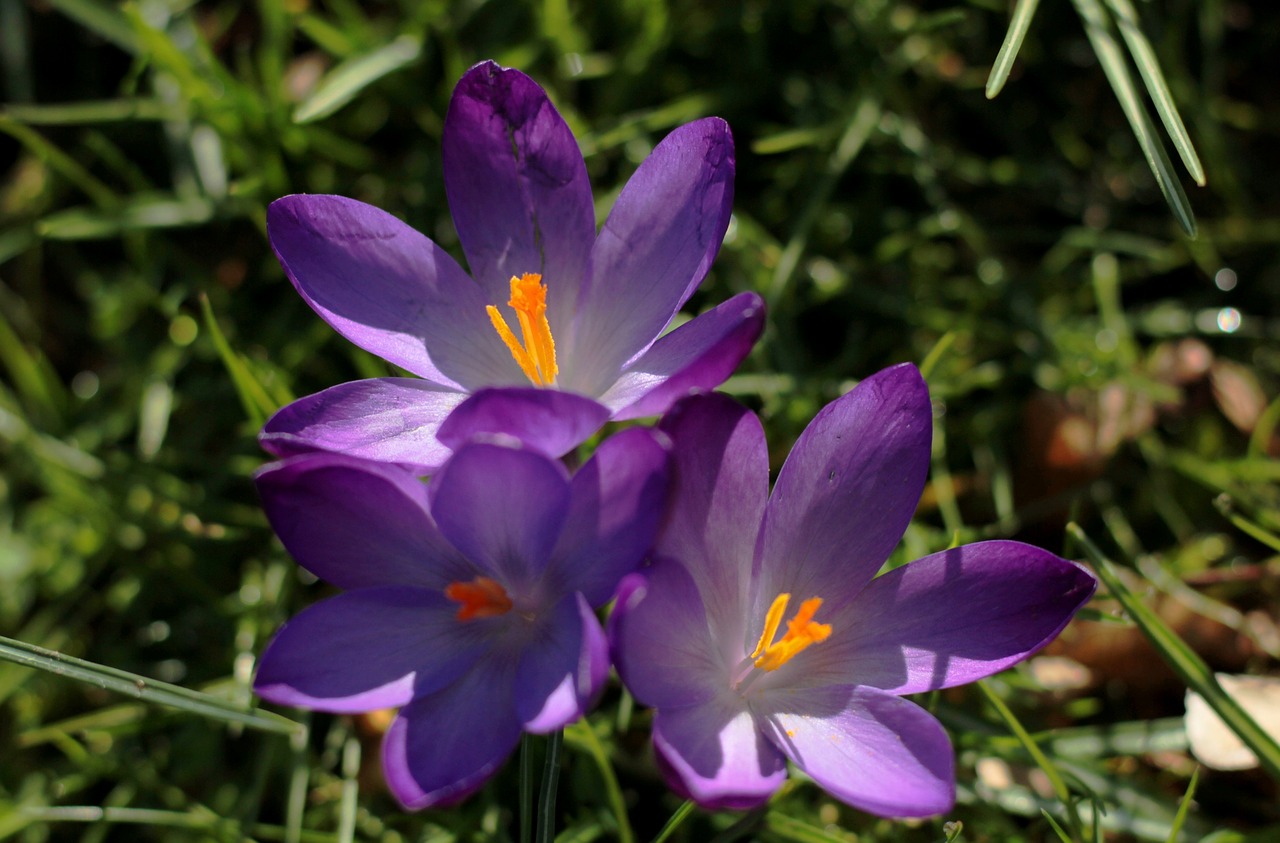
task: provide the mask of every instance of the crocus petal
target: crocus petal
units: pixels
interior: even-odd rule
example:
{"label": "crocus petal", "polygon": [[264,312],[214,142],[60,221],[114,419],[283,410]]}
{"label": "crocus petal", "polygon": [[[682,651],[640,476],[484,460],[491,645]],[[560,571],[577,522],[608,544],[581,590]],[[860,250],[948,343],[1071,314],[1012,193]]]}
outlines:
{"label": "crocus petal", "polygon": [[764,327],[764,301],[756,293],[742,293],[693,319],[661,338],[627,369],[600,401],[615,410],[614,420],[625,420],[663,413],[679,398],[695,390],[715,388],[726,379],[751,350]]}
{"label": "crocus petal", "polygon": [[383,767],[388,787],[399,802],[410,810],[451,805],[474,793],[497,771],[519,741],[521,729],[512,704],[513,665],[498,659],[481,659],[462,679],[432,695],[417,699],[403,708],[388,730],[383,745]]}
{"label": "crocus petal", "polygon": [[638,566],[652,545],[659,525],[666,511],[670,472],[667,437],[656,431],[631,427],[603,441],[590,459],[572,477],[569,514],[544,578],[560,593],[580,591],[592,606],[601,605],[611,597],[621,578]]}
{"label": "crocus petal", "polygon": [[420,474],[430,474],[442,464],[451,451],[436,438],[439,426],[466,397],[464,393],[417,379],[403,378],[385,378],[347,382],[297,400],[282,408],[267,421],[260,435],[261,446],[278,457],[319,450],[341,453],[366,459],[402,465]]}
{"label": "crocus petal", "polygon": [[430,694],[453,682],[483,654],[488,644],[477,625],[460,624],[455,618],[456,606],[436,591],[400,586],[382,586],[341,594],[306,608],[279,630],[262,655],[254,683],[254,691],[271,702],[337,713],[352,713],[405,705],[414,697]]}
{"label": "crocus petal", "polygon": [[589,398],[572,393],[531,387],[507,387],[480,390],[459,405],[444,422],[436,434],[440,441],[454,449],[471,439],[486,434],[503,434],[511,436],[531,448],[552,457],[560,457],[591,437],[609,418],[609,409]]}
{"label": "crocus petal", "polygon": [[550,617],[535,630],[522,655],[516,672],[515,693],[516,712],[526,731],[539,734],[554,731],[583,716],[597,698],[609,670],[608,645],[596,615],[580,594],[570,594],[551,610]]}
{"label": "crocus petal", "polygon": [[562,530],[569,507],[570,483],[563,465],[537,452],[495,442],[476,442],[461,446],[429,484],[430,508],[442,534],[470,561],[494,576],[513,594],[527,590],[541,573]]}
{"label": "crocus petal", "polygon": [[763,429],[758,417],[728,397],[713,394],[689,397],[678,403],[660,423],[660,429],[672,438],[675,467],[675,486],[668,519],[656,544],[656,553],[682,563],[692,576],[708,612],[708,622],[719,640],[737,642],[740,650],[745,640],[745,618],[752,556],[768,493],[768,453]]}
{"label": "crocus petal", "polygon": [[733,192],[734,158],[733,141],[727,124],[718,118],[707,118],[684,125],[671,132],[638,168],[620,194],[595,243],[591,256],[589,285],[581,297],[581,316],[570,353],[563,368],[565,386],[589,394],[601,394],[627,362],[649,347],[705,275],[719,249],[728,224]]}
{"label": "crocus petal", "polygon": [[950,687],[981,679],[1024,659],[1051,641],[1093,594],[1097,582],[1089,571],[1038,548],[1012,541],[991,541],[962,546],[934,554],[875,578],[832,622],[832,637],[796,660],[805,684],[856,683],[904,694]]}
{"label": "crocus petal", "polygon": [[945,812],[953,806],[955,797],[954,761],[949,739],[935,718],[911,702],[871,687],[830,686],[801,693],[774,692],[753,706],[771,741],[826,792],[860,810],[886,817],[925,817]]}
{"label": "crocus petal", "polygon": [[[724,642],[713,639],[706,620],[706,612],[694,582],[684,567],[670,560],[660,559],[642,572],[625,577],[619,587],[616,602],[609,620],[609,634],[614,662],[625,685],[640,702],[653,707],[682,707],[709,702],[729,687],[733,660],[740,660],[741,642]],[[734,643],[738,644],[736,653],[725,653]]]}
{"label": "crocus petal", "polygon": [[466,390],[482,384],[522,383],[525,379],[488,320],[485,295],[450,256],[429,239],[384,210],[344,197],[325,195],[292,195],[276,200],[268,208],[268,236],[282,266],[300,294],[324,320],[353,343],[413,373],[444,386]]}
{"label": "crocus petal", "polygon": [[540,273],[548,289],[548,316],[558,340],[571,322],[585,266],[595,235],[594,208],[584,160],[571,132],[540,86],[521,72],[485,61],[469,70],[457,84],[445,119],[442,146],[445,187],[455,226],[471,270],[491,302],[506,310],[511,276]]}
{"label": "crocus petal", "polygon": [[761,733],[753,717],[735,697],[700,705],[660,709],[655,713],[652,730],[654,746],[661,767],[673,789],[707,809],[748,809],[764,803],[781,786],[786,776],[785,758]]}
{"label": "crocus petal", "polygon": [[426,487],[403,469],[335,454],[316,453],[294,457],[266,466],[254,477],[267,517],[283,544],[299,564],[326,581],[345,589],[384,585],[409,585],[441,589],[450,582],[474,577],[473,568],[444,540],[428,513]]}
{"label": "crocus petal", "polygon": [[839,610],[871,579],[900,540],[920,498],[929,467],[932,418],[928,390],[916,367],[907,363],[884,370],[862,381],[849,393],[825,406],[803,432],[778,475],[761,532],[753,613],[754,631],[758,634],[768,607],[780,593],[790,593],[797,601],[816,596],[824,599],[823,614]]}

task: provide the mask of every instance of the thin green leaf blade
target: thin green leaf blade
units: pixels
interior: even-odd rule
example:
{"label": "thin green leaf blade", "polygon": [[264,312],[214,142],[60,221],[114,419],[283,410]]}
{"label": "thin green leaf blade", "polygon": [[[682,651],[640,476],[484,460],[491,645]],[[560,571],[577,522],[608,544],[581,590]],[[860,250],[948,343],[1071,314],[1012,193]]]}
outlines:
{"label": "thin green leaf blade", "polygon": [[1118,27],[1163,124],[1184,165],[1198,185],[1204,186],[1206,182],[1204,170],[1180,115],[1150,42],[1140,28],[1136,11],[1130,0],[1106,0],[1117,20]]}
{"label": "thin green leaf blade", "polygon": [[0,658],[23,666],[46,671],[151,703],[173,707],[198,715],[263,731],[290,734],[300,730],[300,725],[280,715],[269,712],[248,710],[221,698],[73,657],[59,652],[0,636]]}
{"label": "thin green leaf blade", "polygon": [[1119,45],[1112,34],[1106,12],[1096,0],[1072,0],[1084,22],[1086,33],[1138,141],[1147,162],[1166,201],[1183,231],[1193,239],[1196,235],[1196,224],[1191,206],[1151,121],[1137,94],[1137,90]]}
{"label": "thin green leaf blade", "polygon": [[1004,86],[1023,42],[1040,0],[1018,0],[1012,14],[1009,28],[993,65],[986,84],[985,95],[989,100],[997,96]]}
{"label": "thin green leaf blade", "polygon": [[371,52],[340,63],[319,83],[315,91],[294,110],[293,119],[295,123],[304,124],[329,116],[350,102],[367,87],[382,78],[416,61],[422,52],[419,39],[404,35]]}

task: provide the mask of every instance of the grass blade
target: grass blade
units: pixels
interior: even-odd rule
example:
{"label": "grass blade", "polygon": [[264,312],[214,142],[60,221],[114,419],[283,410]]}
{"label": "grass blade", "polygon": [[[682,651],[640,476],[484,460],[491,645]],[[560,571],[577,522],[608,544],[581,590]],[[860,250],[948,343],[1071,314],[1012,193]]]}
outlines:
{"label": "grass blade", "polygon": [[1188,811],[1195,793],[1201,768],[1197,766],[1194,771],[1185,793],[1180,802],[1167,843],[1176,843],[1186,819]]}
{"label": "grass blade", "polygon": [[1139,97],[1127,64],[1118,44],[1112,34],[1107,14],[1097,0],[1072,0],[1084,22],[1086,33],[1138,141],[1148,165],[1176,219],[1188,237],[1196,237],[1196,223],[1187,197],[1150,119]]}
{"label": "grass blade", "polygon": [[114,668],[86,661],[19,641],[0,636],[0,658],[28,667],[42,670],[155,704],[170,706],[198,715],[263,731],[290,734],[300,730],[300,725],[280,715],[269,712],[246,710],[223,699]]}
{"label": "grass blade", "polygon": [[660,831],[653,839],[650,843],[664,843],[675,830],[688,816],[693,811],[696,806],[692,800],[686,800],[672,815]]}
{"label": "grass blade", "polygon": [[993,65],[985,89],[985,96],[991,100],[999,94],[1006,82],[1040,0],[1017,0],[1007,33]]}
{"label": "grass blade", "polygon": [[588,721],[584,719],[566,728],[566,736],[570,741],[579,745],[591,755],[596,764],[617,824],[617,835],[619,843],[633,843],[634,837],[628,818],[625,800],[607,753],[599,738]]}
{"label": "grass blade", "polygon": [[1224,691],[1205,662],[1124,584],[1111,563],[1092,542],[1078,525],[1069,524],[1068,533],[1085,551],[1102,581],[1177,675],[1193,690],[1200,694],[1215,712],[1257,756],[1261,765],[1275,780],[1280,781],[1280,745],[1252,719],[1236,701]]}
{"label": "grass blade", "polygon": [[1205,186],[1206,180],[1202,165],[1175,104],[1150,42],[1140,28],[1135,8],[1129,0],[1107,0],[1108,6],[1112,9],[1120,31],[1164,126],[1189,173],[1198,185]]}
{"label": "grass blade", "polygon": [[202,294],[200,298],[203,320],[218,353],[229,373],[246,415],[255,428],[260,428],[266,420],[279,406],[271,397],[264,386],[255,378],[241,357],[231,348],[214,315],[208,297]]}
{"label": "grass blade", "polygon": [[555,810],[561,762],[560,757],[564,735],[563,730],[557,730],[548,736],[543,774],[539,794],[535,837],[536,843],[552,843],[555,837],[556,816]]}
{"label": "grass blade", "polygon": [[418,39],[405,35],[376,50],[340,63],[318,84],[316,90],[294,110],[293,119],[295,123],[304,124],[329,116],[351,101],[367,87],[382,78],[416,61],[421,53],[421,44]]}

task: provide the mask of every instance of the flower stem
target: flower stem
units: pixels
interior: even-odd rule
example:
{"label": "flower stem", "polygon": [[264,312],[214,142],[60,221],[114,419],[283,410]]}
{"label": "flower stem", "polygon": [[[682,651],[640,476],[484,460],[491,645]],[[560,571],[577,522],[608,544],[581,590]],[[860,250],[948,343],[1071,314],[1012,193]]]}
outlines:
{"label": "flower stem", "polygon": [[539,797],[538,817],[536,843],[550,843],[554,840],[555,818],[555,806],[560,768],[560,757],[563,740],[563,730],[557,730],[549,736],[547,746],[543,775]]}
{"label": "flower stem", "polygon": [[520,843],[531,843],[532,837],[532,813],[533,797],[532,758],[532,737],[526,733],[521,736],[520,755],[519,795],[520,822],[519,839]]}

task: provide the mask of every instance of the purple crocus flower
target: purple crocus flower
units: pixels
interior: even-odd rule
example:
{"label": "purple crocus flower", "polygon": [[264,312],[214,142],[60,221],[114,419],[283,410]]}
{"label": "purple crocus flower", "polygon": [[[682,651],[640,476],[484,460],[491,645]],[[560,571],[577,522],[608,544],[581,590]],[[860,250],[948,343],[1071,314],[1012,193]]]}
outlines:
{"label": "purple crocus flower", "polygon": [[384,739],[383,760],[388,787],[408,809],[451,804],[474,792],[496,771],[524,732],[549,733],[580,717],[594,700],[608,672],[607,643],[593,609],[609,599],[621,577],[635,568],[648,548],[663,514],[668,484],[668,449],[663,435],[635,427],[608,439],[572,478],[561,463],[522,446],[493,441],[462,445],[427,486],[402,468],[329,453],[301,455],[265,467],[256,478],[268,518],[288,550],[302,566],[345,592],[309,607],[284,625],[263,653],[253,686],[260,696],[277,703],[341,714],[401,706]]}
{"label": "purple crocus flower", "polygon": [[769,495],[766,441],[757,417],[722,395],[695,396],[678,403],[659,425],[672,439],[676,482],[671,515],[655,545],[653,566],[624,579],[610,626],[614,657],[622,678],[638,700],[656,708],[652,735],[659,765],[673,789],[707,807],[747,808],[762,802],[781,787],[788,759],[835,797],[864,811],[887,816],[928,816],[948,810],[954,802],[954,760],[947,735],[931,714],[899,696],[972,682],[1022,660],[1052,639],[1095,591],[1092,574],[1043,550],[1011,541],[980,542],[937,553],[872,579],[899,541],[922,493],[930,460],[931,418],[928,390],[916,368],[901,364],[872,376],[819,413],[796,444]]}
{"label": "purple crocus flower", "polygon": [[[730,374],[750,349],[763,327],[763,301],[754,293],[743,293],[659,337],[708,271],[728,226],[733,192],[734,148],[728,125],[719,118],[705,118],[675,129],[655,148],[626,184],[598,235],[585,163],[573,135],[541,87],[521,72],[486,62],[469,69],[455,89],[442,132],[445,189],[470,276],[433,241],[384,211],[354,200],[329,195],[293,195],[275,201],[268,210],[269,239],[286,273],[301,295],[332,327],[356,344],[418,377],[382,378],[345,383],[293,402],[266,422],[262,445],[278,456],[319,449],[398,463],[428,474],[459,444],[478,432],[505,432],[558,457],[583,441],[609,419],[622,420],[659,414],[692,389],[716,387]],[[518,387],[496,398],[487,387]]]}

